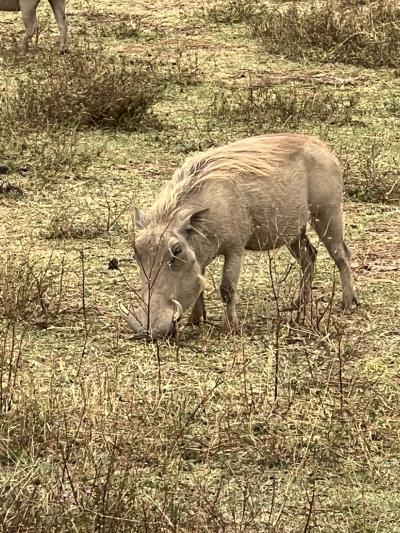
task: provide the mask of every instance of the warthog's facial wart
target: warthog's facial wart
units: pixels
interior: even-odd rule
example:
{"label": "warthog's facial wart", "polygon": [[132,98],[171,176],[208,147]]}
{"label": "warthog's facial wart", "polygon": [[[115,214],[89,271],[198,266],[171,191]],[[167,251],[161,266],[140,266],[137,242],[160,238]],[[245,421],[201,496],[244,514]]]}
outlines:
{"label": "warthog's facial wart", "polygon": [[120,303],[119,308],[122,315],[127,321],[129,326],[135,333],[135,338],[141,338],[156,339],[174,335],[176,331],[176,325],[186,309],[194,303],[204,288],[204,279],[201,274],[201,267],[196,258],[195,252],[188,243],[188,233],[191,229],[190,220],[193,214],[173,221],[167,228],[163,225],[146,224],[146,217],[141,213],[136,211],[136,227],[138,231],[134,246],[134,256],[139,269],[141,284],[141,302],[136,310],[130,311]]}

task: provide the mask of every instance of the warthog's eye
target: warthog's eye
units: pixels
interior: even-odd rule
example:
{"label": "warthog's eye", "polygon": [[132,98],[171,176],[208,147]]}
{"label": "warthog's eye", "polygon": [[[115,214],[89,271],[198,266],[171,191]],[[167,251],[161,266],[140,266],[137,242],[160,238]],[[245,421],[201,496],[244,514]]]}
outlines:
{"label": "warthog's eye", "polygon": [[176,258],[177,259],[179,255],[182,251],[182,247],[180,243],[176,243],[176,244],[172,246],[169,250],[171,257],[171,258],[168,264],[169,264],[170,267]]}

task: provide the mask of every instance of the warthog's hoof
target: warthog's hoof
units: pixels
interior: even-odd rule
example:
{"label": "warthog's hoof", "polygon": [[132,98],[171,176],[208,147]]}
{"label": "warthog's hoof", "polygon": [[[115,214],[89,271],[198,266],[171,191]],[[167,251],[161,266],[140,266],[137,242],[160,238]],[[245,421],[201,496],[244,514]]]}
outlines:
{"label": "warthog's hoof", "polygon": [[350,301],[351,302],[342,301],[342,306],[344,313],[349,314],[355,310],[360,305],[358,297],[354,294],[353,295]]}

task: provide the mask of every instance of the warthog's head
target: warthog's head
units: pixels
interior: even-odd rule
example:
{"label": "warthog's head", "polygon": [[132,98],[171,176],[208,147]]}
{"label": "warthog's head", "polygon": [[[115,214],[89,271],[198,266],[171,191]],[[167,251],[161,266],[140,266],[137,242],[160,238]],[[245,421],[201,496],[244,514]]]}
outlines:
{"label": "warthog's head", "polygon": [[176,324],[185,310],[193,304],[204,288],[204,280],[201,267],[197,259],[194,251],[189,244],[190,234],[196,230],[195,225],[198,218],[205,210],[198,210],[175,215],[168,224],[161,224],[148,221],[146,215],[136,209],[135,214],[136,237],[134,244],[134,257],[139,269],[141,284],[140,306],[134,311],[129,311],[121,304],[120,311],[127,320],[130,327],[136,333],[135,338],[157,339],[175,334]]}

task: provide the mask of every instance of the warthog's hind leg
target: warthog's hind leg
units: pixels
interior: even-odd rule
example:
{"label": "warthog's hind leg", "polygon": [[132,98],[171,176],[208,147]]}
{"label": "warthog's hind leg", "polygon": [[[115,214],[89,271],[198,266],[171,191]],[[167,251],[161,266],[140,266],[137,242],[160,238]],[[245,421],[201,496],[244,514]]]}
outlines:
{"label": "warthog's hind leg", "polygon": [[308,301],[311,293],[314,268],[317,252],[313,245],[310,242],[304,230],[297,239],[289,244],[288,248],[291,253],[296,259],[300,265],[301,269],[301,274],[299,294],[291,306],[284,308],[287,310],[298,309]]}
{"label": "warthog's hind leg", "polygon": [[349,312],[352,308],[353,304],[358,304],[358,300],[353,288],[350,260],[351,255],[343,237],[343,229],[342,214],[340,206],[330,206],[329,208],[319,211],[313,218],[312,223],[320,238],[326,247],[330,255],[335,262],[339,270],[341,280],[343,295],[343,308]]}
{"label": "warthog's hind leg", "polygon": [[207,317],[205,304],[204,299],[204,293],[202,292],[197,299],[194,305],[190,315],[188,319],[188,325],[199,325],[203,319],[204,323]]}

